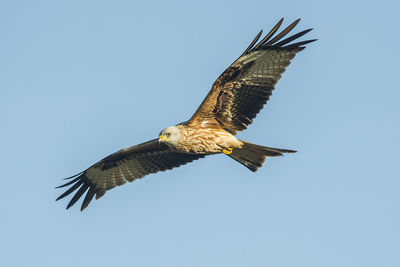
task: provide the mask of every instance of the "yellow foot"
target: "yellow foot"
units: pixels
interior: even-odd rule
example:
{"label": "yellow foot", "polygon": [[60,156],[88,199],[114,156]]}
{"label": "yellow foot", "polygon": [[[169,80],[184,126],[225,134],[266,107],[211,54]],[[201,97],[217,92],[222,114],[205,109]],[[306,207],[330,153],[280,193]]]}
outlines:
{"label": "yellow foot", "polygon": [[221,151],[223,152],[223,153],[227,155],[231,154],[233,149],[234,148],[228,148]]}

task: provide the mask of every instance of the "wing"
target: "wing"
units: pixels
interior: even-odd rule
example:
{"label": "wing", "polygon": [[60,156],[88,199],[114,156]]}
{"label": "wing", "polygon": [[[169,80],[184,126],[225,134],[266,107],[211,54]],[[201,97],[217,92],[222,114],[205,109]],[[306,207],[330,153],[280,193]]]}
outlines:
{"label": "wing", "polygon": [[309,40],[292,43],[295,40],[312,30],[312,29],[305,30],[283,40],[280,40],[289,33],[298,23],[300,19],[296,20],[280,33],[273,37],[283,22],[282,18],[265,37],[261,41],[257,43],[263,31],[258,34],[249,46],[239,58],[227,69],[223,72],[213,85],[211,90],[198,109],[189,121],[189,125],[205,126],[209,123],[211,125],[217,122],[226,130],[233,134],[239,131],[246,129],[269,99],[276,84],[296,53],[304,49],[304,45],[316,40]]}
{"label": "wing", "polygon": [[70,185],[72,186],[55,200],[61,199],[75,191],[78,190],[67,205],[67,209],[76,203],[77,200],[87,191],[86,195],[81,206],[81,210],[85,209],[96,194],[96,200],[104,195],[106,191],[116,187],[143,177],[148,174],[154,173],[171,169],[180,166],[206,156],[204,155],[179,153],[171,151],[167,145],[163,143],[159,143],[158,138],[150,141],[134,146],[120,150],[98,162],[83,172],[68,178],[72,180],[56,188],[66,187]]}

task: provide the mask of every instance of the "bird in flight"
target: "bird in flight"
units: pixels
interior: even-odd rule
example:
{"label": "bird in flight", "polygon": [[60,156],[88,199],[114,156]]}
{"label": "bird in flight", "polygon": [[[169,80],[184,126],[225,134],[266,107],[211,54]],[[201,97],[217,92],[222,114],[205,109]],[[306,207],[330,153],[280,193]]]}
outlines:
{"label": "bird in flight", "polygon": [[71,180],[57,188],[72,186],[56,199],[62,199],[76,190],[77,191],[67,205],[67,209],[76,203],[86,191],[81,207],[81,211],[85,209],[94,197],[101,198],[108,190],[143,177],[149,174],[167,170],[180,166],[209,155],[218,154],[224,154],[235,160],[254,172],[263,165],[267,157],[281,156],[285,153],[294,153],[294,150],[274,148],[257,145],[240,140],[235,137],[236,133],[247,128],[269,99],[279,79],[296,54],[304,49],[306,44],[316,41],[316,39],[293,42],[313,29],[307,29],[282,40],[299,23],[300,19],[296,20],[281,32],[276,34],[282,23],[283,18],[259,41],[263,31],[260,31],[243,53],[216,80],[208,94],[192,117],[188,121],[166,128],[160,132],[159,138],[140,144],[119,150],[96,163],[84,171],[73,176],[64,179]]}

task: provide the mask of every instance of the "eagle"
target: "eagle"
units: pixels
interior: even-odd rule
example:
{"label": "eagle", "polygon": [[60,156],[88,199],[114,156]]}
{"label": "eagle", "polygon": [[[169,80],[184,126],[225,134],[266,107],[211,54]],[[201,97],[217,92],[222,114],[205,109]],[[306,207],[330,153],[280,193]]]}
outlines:
{"label": "eagle", "polygon": [[82,172],[67,178],[68,182],[56,188],[71,187],[55,200],[59,200],[76,191],[67,206],[67,210],[73,205],[86,193],[81,206],[81,212],[88,206],[94,196],[98,199],[111,189],[153,173],[169,170],[213,154],[225,154],[254,172],[263,165],[267,157],[281,156],[285,153],[293,153],[297,151],[261,146],[240,140],[235,137],[236,133],[246,129],[267,102],[282,74],[296,54],[304,49],[306,44],[316,41],[316,39],[301,41],[297,40],[313,29],[302,31],[283,39],[300,22],[299,18],[280,32],[276,34],[283,22],[283,18],[260,40],[262,29],[256,36],[250,44],[244,51],[216,80],[208,94],[192,117],[187,121],[167,128],[161,131],[158,138],[137,145],[122,149],[101,160]]}

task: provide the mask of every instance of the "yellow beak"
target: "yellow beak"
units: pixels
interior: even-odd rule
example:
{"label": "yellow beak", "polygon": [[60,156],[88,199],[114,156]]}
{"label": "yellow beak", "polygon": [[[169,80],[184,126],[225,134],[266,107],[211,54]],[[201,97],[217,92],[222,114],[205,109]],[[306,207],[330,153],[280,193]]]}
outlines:
{"label": "yellow beak", "polygon": [[165,142],[167,139],[167,137],[163,135],[160,135],[159,140],[159,142]]}

